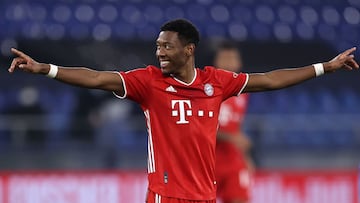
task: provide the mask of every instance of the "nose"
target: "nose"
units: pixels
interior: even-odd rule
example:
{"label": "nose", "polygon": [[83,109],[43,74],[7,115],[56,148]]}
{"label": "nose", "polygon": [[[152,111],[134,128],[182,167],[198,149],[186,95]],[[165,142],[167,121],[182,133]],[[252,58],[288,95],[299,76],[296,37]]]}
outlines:
{"label": "nose", "polygon": [[166,55],[163,47],[159,46],[161,47],[158,47],[156,51],[156,55],[159,57],[162,57]]}

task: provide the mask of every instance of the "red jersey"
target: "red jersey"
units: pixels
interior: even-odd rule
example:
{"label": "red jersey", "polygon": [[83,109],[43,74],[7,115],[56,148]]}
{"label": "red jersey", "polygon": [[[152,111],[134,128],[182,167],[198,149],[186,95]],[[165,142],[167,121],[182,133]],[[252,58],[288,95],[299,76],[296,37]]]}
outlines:
{"label": "red jersey", "polygon": [[216,135],[218,123],[218,116],[221,102],[229,97],[240,94],[245,87],[248,79],[248,74],[238,74],[222,70],[218,70],[212,67],[206,67],[202,70],[196,68],[193,81],[187,84],[171,76],[164,76],[160,69],[153,66],[120,73],[126,94],[122,98],[128,98],[140,104],[146,117],[148,133],[148,171],[149,189],[160,195],[175,198],[194,200],[210,200],[216,198],[215,163],[215,155]]}
{"label": "red jersey", "polygon": [[[237,97],[233,97],[228,99],[221,104],[219,119],[219,130],[232,136],[239,136],[239,135],[246,111],[248,102],[248,94],[242,94]],[[240,150],[233,144],[229,142],[223,141],[218,141],[216,148],[216,159],[218,175],[219,174],[228,172],[232,170],[237,170],[242,167],[246,167],[244,158]]]}

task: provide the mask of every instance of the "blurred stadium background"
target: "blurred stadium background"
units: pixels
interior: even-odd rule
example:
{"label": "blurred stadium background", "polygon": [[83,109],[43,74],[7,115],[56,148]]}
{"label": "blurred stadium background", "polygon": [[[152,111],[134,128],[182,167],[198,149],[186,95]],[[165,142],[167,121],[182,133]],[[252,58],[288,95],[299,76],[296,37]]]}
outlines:
{"label": "blurred stadium background", "polygon": [[[197,53],[197,67],[212,64],[211,57],[215,46],[221,39],[231,39],[242,49],[246,72],[268,71],[276,68],[301,66],[331,59],[339,52],[351,47],[360,45],[360,0],[152,0],[0,0],[0,121],[0,195],[0,203],[18,203],[67,202],[71,203],[94,202],[143,202],[146,188],[146,131],[142,113],[134,102],[117,100],[111,93],[74,87],[40,76],[33,76],[19,72],[9,76],[7,69],[12,60],[11,47],[17,47],[39,61],[67,66],[86,66],[101,70],[126,70],[157,63],[155,56],[155,42],[159,28],[165,21],[175,18],[188,18],[200,29],[202,37]],[[254,143],[253,155],[259,171],[256,177],[253,202],[274,202],[278,203],[297,202],[313,203],[332,202],[356,203],[359,193],[357,172],[360,158],[360,72],[339,71],[285,90],[251,94],[245,128]],[[360,55],[358,50],[356,56],[359,62]]]}

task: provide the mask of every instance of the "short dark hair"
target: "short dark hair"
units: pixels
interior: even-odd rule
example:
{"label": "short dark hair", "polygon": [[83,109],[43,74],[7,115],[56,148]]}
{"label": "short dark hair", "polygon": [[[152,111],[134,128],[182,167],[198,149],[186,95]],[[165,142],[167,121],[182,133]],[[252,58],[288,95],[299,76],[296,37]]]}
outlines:
{"label": "short dark hair", "polygon": [[196,27],[196,26],[191,23],[190,21],[183,19],[177,19],[169,21],[162,25],[161,30],[162,31],[170,31],[177,32],[180,40],[184,45],[191,43],[195,44],[195,46],[197,46],[200,40],[199,32]]}

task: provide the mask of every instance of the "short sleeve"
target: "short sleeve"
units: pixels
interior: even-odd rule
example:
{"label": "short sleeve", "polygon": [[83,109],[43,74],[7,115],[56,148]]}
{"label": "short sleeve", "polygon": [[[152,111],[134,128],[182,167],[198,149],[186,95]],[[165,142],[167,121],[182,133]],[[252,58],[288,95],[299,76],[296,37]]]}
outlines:
{"label": "short sleeve", "polygon": [[152,72],[151,67],[147,67],[145,68],[140,68],[132,70],[125,72],[121,72],[119,73],[121,78],[123,82],[124,90],[124,95],[119,95],[115,94],[116,97],[123,99],[123,98],[127,98],[132,100],[140,104],[144,104],[146,100],[147,96],[149,96],[150,90],[149,90],[151,79]]}
{"label": "short sleeve", "polygon": [[242,93],[247,84],[249,75],[244,73],[236,73],[224,70],[218,69],[216,71],[216,76],[218,81],[219,81],[223,88],[223,98],[224,100],[232,96],[237,96]]}

